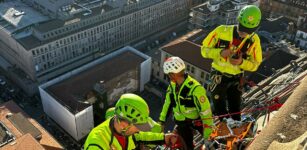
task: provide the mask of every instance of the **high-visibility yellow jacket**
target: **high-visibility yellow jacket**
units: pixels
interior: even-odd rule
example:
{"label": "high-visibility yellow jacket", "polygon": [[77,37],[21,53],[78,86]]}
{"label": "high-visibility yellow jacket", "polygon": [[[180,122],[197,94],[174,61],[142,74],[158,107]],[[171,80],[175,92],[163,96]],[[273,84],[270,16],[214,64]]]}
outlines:
{"label": "high-visibility yellow jacket", "polygon": [[[113,135],[110,128],[110,122],[113,118],[109,118],[101,124],[93,129],[88,136],[84,145],[84,150],[116,150],[122,150],[122,148],[115,136],[113,136]],[[134,144],[133,135],[135,139],[137,141],[155,141],[164,140],[164,133],[141,132],[140,132],[128,137],[128,142],[127,149],[130,150],[137,148],[135,142]],[[111,138],[113,138],[112,144],[111,142]]]}
{"label": "high-visibility yellow jacket", "polygon": [[204,126],[204,130],[203,134],[205,139],[208,139],[212,131],[213,122],[211,109],[210,104],[206,95],[205,89],[194,79],[188,75],[180,88],[178,93],[175,92],[176,87],[176,83],[172,82],[171,83],[168,88],[167,91],[165,100],[159,120],[165,122],[166,118],[172,108],[173,110],[175,120],[180,121],[184,121],[187,119],[196,119],[201,118]]}
{"label": "high-visibility yellow jacket", "polygon": [[236,75],[242,73],[243,70],[250,71],[256,71],[262,61],[262,51],[259,36],[255,33],[251,39],[249,34],[246,38],[247,39],[242,40],[242,44],[243,46],[243,41],[250,38],[251,44],[246,42],[247,46],[246,58],[243,58],[243,61],[241,65],[233,65],[229,62],[229,58],[223,58],[220,54],[221,51],[225,48],[232,45],[233,39],[233,35],[234,25],[222,25],[220,26],[219,26],[210,33],[209,34],[204,40],[202,44],[201,51],[201,53],[204,58],[208,58],[213,59],[212,66],[215,69],[223,73],[227,73],[229,74]]}

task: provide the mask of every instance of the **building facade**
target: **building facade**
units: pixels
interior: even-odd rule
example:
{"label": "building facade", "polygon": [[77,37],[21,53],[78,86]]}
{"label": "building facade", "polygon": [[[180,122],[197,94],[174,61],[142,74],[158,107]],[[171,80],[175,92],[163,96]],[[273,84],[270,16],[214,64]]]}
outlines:
{"label": "building facade", "polygon": [[289,19],[283,16],[279,16],[281,17],[273,18],[269,18],[263,19],[259,28],[257,32],[261,39],[262,49],[265,50],[267,45],[267,44],[272,43],[278,42],[286,39],[291,40],[291,39],[295,34],[294,27],[294,23]]}
{"label": "building facade", "polygon": [[[7,61],[22,69],[32,80],[42,83],[95,59],[132,42],[139,40],[151,34],[161,30],[177,22],[187,19],[190,7],[192,6],[191,0],[146,0],[134,1],[128,0],[106,1],[94,1],[81,4],[61,2],[59,5],[55,4],[51,6],[47,3],[39,2],[35,0],[26,1],[26,3],[17,0],[13,2],[2,2],[3,11],[7,10],[6,7],[13,7],[14,9],[10,15],[18,14],[17,18],[26,18],[25,23],[29,23],[21,27],[11,24],[12,18],[3,15],[0,24],[3,28],[0,31],[0,44],[3,48],[0,53]],[[14,7],[16,3],[25,8],[21,14],[17,7]],[[33,21],[29,18],[42,18]],[[41,17],[47,14],[49,17]],[[29,4],[34,7],[28,7]],[[51,15],[56,12],[55,16]]]}
{"label": "building facade", "polygon": [[307,8],[307,4],[306,0],[260,0],[260,7],[265,17],[280,16],[284,16],[294,21],[295,23],[299,21],[298,20],[299,16],[301,16],[305,13],[306,13]]}
{"label": "building facade", "polygon": [[307,29],[303,30],[297,30],[297,32],[295,38],[295,42],[296,46],[297,46],[305,50],[306,52],[307,50]]}
{"label": "building facade", "polygon": [[207,82],[211,68],[211,62],[213,62],[209,59],[203,58],[200,51],[201,47],[201,43],[203,39],[203,38],[208,34],[202,31],[204,30],[193,30],[185,35],[171,42],[160,48],[160,54],[161,56],[159,61],[155,61],[153,65],[152,76],[157,79],[158,79],[165,84],[169,84],[169,79],[165,73],[164,75],[163,68],[163,63],[168,57],[177,56],[181,58],[185,62],[186,68],[186,72],[197,80],[201,84],[206,86]]}
{"label": "building facade", "polygon": [[227,1],[219,0],[209,0],[209,1],[201,5],[192,8],[192,12],[190,15],[191,17],[189,21],[191,23],[190,26],[191,29],[204,29],[216,26],[223,24],[227,24],[228,25],[237,23],[237,16],[240,9],[244,6],[248,4],[251,4],[258,5],[257,1],[253,0],[225,0]]}
{"label": "building facade", "polygon": [[297,46],[305,50],[306,52],[307,50],[307,11],[306,13],[298,18],[298,24],[297,22],[298,29],[296,33],[294,41],[296,45]]}

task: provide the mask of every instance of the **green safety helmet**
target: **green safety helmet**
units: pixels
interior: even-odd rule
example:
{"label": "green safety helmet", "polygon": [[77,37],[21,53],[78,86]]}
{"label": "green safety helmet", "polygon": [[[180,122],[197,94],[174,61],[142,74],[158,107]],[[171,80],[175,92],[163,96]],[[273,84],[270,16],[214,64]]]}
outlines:
{"label": "green safety helmet", "polygon": [[248,6],[244,6],[240,11],[237,18],[239,23],[239,31],[245,32],[250,34],[255,31],[258,27],[260,23],[261,19],[261,12],[259,8],[257,6],[253,5],[246,5]]}
{"label": "green safety helmet", "polygon": [[108,119],[114,116],[115,112],[115,107],[112,107],[108,109],[107,110],[105,114],[105,119]]}
{"label": "green safety helmet", "polygon": [[152,124],[148,122],[149,114],[149,109],[147,104],[144,99],[139,96],[135,94],[127,93],[129,94],[123,94],[117,102],[115,106],[115,115],[116,115],[120,118],[124,119],[131,123],[139,129],[139,130],[144,131],[150,131],[153,125]]}

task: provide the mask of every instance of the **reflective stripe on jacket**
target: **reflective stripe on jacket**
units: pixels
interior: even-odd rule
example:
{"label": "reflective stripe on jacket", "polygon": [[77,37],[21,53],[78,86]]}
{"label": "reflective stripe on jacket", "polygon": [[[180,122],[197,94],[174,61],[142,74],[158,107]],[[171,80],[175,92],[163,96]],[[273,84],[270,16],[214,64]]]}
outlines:
{"label": "reflective stripe on jacket", "polygon": [[[220,54],[221,50],[225,48],[230,47],[233,40],[233,31],[235,26],[233,25],[221,25],[212,31],[204,40],[202,44],[203,44],[201,48],[201,53],[204,58],[208,58],[213,59],[212,66],[215,69],[223,73],[227,73],[229,74],[236,75],[242,73],[242,70],[251,71],[256,71],[262,61],[262,51],[260,43],[260,40],[257,34],[254,34],[251,39],[252,43],[253,44],[248,44],[246,55],[247,57],[243,59],[243,61],[241,65],[233,65],[229,62],[229,58],[223,58]],[[228,43],[225,45],[221,44],[220,42]],[[247,39],[252,35],[249,35],[245,38]]]}
{"label": "reflective stripe on jacket", "polygon": [[168,88],[166,95],[165,102],[163,106],[161,114],[159,119],[164,122],[171,108],[173,111],[175,120],[179,121],[183,121],[187,118],[188,119],[196,119],[201,118],[204,126],[208,127],[209,128],[204,128],[204,138],[207,139],[213,130],[209,127],[212,127],[213,123],[212,114],[209,101],[208,100],[205,89],[194,79],[188,75],[180,88],[179,92],[177,94],[175,90],[176,88],[176,83],[172,82],[171,83]]}

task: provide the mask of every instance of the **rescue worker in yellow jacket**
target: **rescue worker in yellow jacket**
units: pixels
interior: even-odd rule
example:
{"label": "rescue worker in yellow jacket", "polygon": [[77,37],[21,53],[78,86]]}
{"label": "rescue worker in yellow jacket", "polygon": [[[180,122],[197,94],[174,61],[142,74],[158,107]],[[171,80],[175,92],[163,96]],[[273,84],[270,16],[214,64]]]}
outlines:
{"label": "rescue worker in yellow jacket", "polygon": [[[183,139],[188,148],[189,149],[193,149],[193,128],[199,131],[203,136],[206,142],[207,141],[212,131],[213,122],[211,109],[210,104],[207,98],[205,89],[201,86],[199,82],[194,79],[185,72],[185,65],[182,59],[178,57],[170,57],[164,62],[163,67],[164,73],[167,74],[170,79],[170,85],[169,85],[166,93],[165,102],[163,106],[161,114],[159,119],[162,124],[166,121],[171,111],[173,111],[174,119],[176,126],[177,124],[176,131]],[[202,126],[195,126],[194,121],[202,119]]]}
{"label": "rescue worker in yellow jacket", "polygon": [[[149,116],[148,121],[152,126],[151,130],[149,131],[151,132],[158,133],[162,132],[162,128],[161,125],[156,122],[150,117]],[[105,115],[105,119],[108,119],[114,116],[115,114],[115,107],[110,107],[112,108],[108,108]]]}
{"label": "rescue worker in yellow jacket", "polygon": [[[143,147],[146,147],[148,149],[154,149],[159,143],[155,141],[135,141],[136,149],[146,149]],[[160,133],[162,132],[162,128],[160,124],[156,122],[150,117],[148,119],[148,123],[152,125],[152,127],[150,131],[151,132],[156,133]],[[112,108],[108,108],[105,114],[105,119],[110,119],[108,118],[114,117],[115,113],[115,107],[110,107]],[[133,136],[138,136],[138,134],[133,134],[135,135],[131,135]],[[161,141],[160,144],[162,144]],[[136,137],[132,137],[134,138]]]}
{"label": "rescue worker in yellow jacket", "polygon": [[[214,29],[204,40],[202,44],[201,51],[202,56],[213,60],[212,65],[212,70],[210,76],[212,82],[208,87],[208,89],[211,93],[211,99],[214,105],[214,111],[216,115],[222,115],[230,113],[240,112],[241,108],[242,82],[243,71],[248,71],[252,72],[257,70],[262,61],[262,51],[259,37],[255,32],[259,26],[261,19],[261,11],[257,6],[251,5],[247,5],[240,10],[238,17],[238,25],[221,25]],[[232,115],[232,119],[240,121],[241,119],[240,114]],[[226,100],[228,103],[228,108],[229,112],[227,112],[226,105]]]}
{"label": "rescue worker in yellow jacket", "polygon": [[108,119],[93,129],[88,136],[84,145],[84,150],[114,150],[112,149],[121,150],[129,150],[136,149],[135,141],[161,141],[167,144],[172,144],[176,143],[177,137],[175,134],[170,133],[168,134],[160,133],[144,132],[151,130],[152,126],[148,121],[149,115],[149,109],[147,104],[142,98],[137,95],[133,94],[123,94],[118,101],[115,106],[115,116]]}

